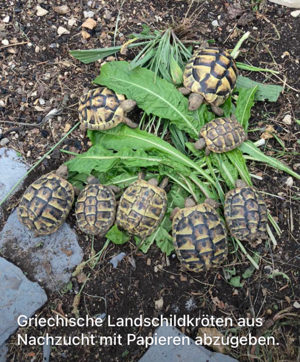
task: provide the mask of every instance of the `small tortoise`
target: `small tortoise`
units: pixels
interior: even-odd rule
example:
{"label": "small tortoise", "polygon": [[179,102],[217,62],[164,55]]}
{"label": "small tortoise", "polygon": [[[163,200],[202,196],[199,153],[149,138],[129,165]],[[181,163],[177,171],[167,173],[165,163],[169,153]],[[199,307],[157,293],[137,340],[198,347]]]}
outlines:
{"label": "small tortoise", "polygon": [[114,192],[110,187],[99,184],[101,183],[94,177],[92,176],[88,178],[88,184],[80,193],[77,200],[75,208],[75,212],[79,228],[85,233],[91,235],[97,235],[104,236],[108,231],[114,222],[116,213],[116,202]]}
{"label": "small tortoise", "polygon": [[138,125],[126,117],[126,113],[131,111],[136,106],[136,102],[132,100],[125,100],[125,96],[114,93],[111,89],[101,87],[90,91],[82,96],[79,101],[79,118],[83,126],[90,130],[107,130],[115,127],[122,122],[135,129]]}
{"label": "small tortoise", "polygon": [[183,76],[183,80],[184,88],[179,88],[180,92],[185,95],[190,94],[189,99],[189,110],[193,111],[199,108],[204,101],[211,105],[212,111],[219,116],[223,116],[223,110],[218,106],[224,103],[226,99],[230,96],[235,87],[238,74],[238,72],[234,58],[226,51],[213,47],[207,47],[201,49],[195,53],[187,63]]}
{"label": "small tortoise", "polygon": [[227,258],[228,249],[227,244],[227,233],[223,222],[215,209],[218,205],[214,200],[206,199],[204,203],[197,205],[193,200],[188,198],[185,202],[185,208],[181,209],[175,208],[171,216],[173,220],[172,226],[173,240],[176,253],[184,269],[195,272],[199,272],[208,270],[214,267],[219,267],[222,262]]}
{"label": "small tortoise", "polygon": [[116,218],[117,224],[120,228],[124,229],[131,234],[139,237],[143,240],[150,235],[157,229],[165,214],[167,209],[167,196],[164,189],[167,184],[168,180],[166,177],[159,186],[157,179],[150,179],[148,182],[143,180],[144,174],[139,172],[139,179],[128,187],[123,194],[120,200]]}
{"label": "small tortoise", "polygon": [[67,166],[63,165],[55,172],[47,174],[41,177],[30,185],[25,192],[20,202],[18,209],[18,215],[20,222],[26,226],[31,230],[35,232],[35,236],[45,235],[53,233],[59,229],[67,217],[71,209],[74,199],[74,190],[71,184],[66,180],[68,176],[68,171]]}
{"label": "small tortoise", "polygon": [[205,148],[205,152],[207,156],[211,151],[217,153],[223,153],[234,149],[240,146],[247,138],[246,134],[241,124],[237,120],[229,118],[218,118],[211,121],[204,126],[202,128],[199,135],[200,137],[198,141],[194,144],[195,148],[200,149]]}
{"label": "small tortoise", "polygon": [[229,229],[232,236],[245,241],[252,241],[260,237],[265,237],[266,235],[268,219],[268,212],[266,204],[261,196],[254,187],[246,185],[246,183],[241,180],[236,180],[236,188],[230,191],[226,195],[224,210],[225,218]]}

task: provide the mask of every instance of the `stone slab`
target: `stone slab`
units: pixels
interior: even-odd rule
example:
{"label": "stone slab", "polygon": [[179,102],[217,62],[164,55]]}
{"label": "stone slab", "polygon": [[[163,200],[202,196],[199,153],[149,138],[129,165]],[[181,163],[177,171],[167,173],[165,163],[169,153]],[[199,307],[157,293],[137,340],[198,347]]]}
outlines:
{"label": "stone slab", "polygon": [[18,323],[17,320],[20,315],[24,315],[30,317],[40,308],[42,307],[47,300],[47,296],[44,290],[36,283],[29,281],[20,269],[0,256],[0,321],[0,344],[1,346],[18,327]]}
{"label": "stone slab", "polygon": [[30,277],[44,286],[52,290],[56,290],[64,286],[70,279],[73,269],[82,261],[83,253],[78,243],[77,236],[67,223],[64,223],[61,228],[52,234],[44,236],[35,237],[33,232],[18,221],[17,210],[15,210],[9,217],[0,235],[0,248],[3,250],[4,256],[8,256],[12,261],[21,265],[23,272],[27,272]]}
{"label": "stone slab", "polygon": [[[19,180],[25,175],[29,168],[29,166],[25,164],[22,160],[22,158],[18,156],[15,150],[3,147],[5,148],[0,148],[0,176],[1,174],[0,181],[0,203],[6,195]],[[18,191],[22,185],[22,183],[15,189],[14,193]]]}

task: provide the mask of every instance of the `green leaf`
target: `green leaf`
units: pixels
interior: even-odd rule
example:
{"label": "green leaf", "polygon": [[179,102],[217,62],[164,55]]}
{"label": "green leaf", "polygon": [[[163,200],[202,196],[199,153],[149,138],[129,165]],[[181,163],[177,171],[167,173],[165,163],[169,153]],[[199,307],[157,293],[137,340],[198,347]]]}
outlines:
{"label": "green leaf", "polygon": [[240,282],[241,277],[239,276],[235,276],[237,277],[233,277],[229,282],[229,284],[230,284],[235,287],[243,287],[244,285],[244,284]]}
{"label": "green leaf", "polygon": [[242,276],[244,279],[250,278],[255,270],[255,267],[251,265],[250,267],[246,269],[244,273],[243,272]]}
{"label": "green leaf", "polygon": [[236,149],[226,153],[226,155],[231,162],[235,167],[237,169],[240,176],[248,185],[252,185],[251,178],[242,152],[238,149]]}
{"label": "green leaf", "polygon": [[213,185],[215,184],[214,180],[198,165],[168,143],[157,137],[144,131],[137,129],[132,129],[124,125],[120,125],[117,127],[103,132],[97,131],[89,132],[88,134],[93,144],[101,145],[105,148],[109,149],[113,149],[117,151],[125,147],[137,150],[142,150],[146,151],[151,150],[155,150],[160,153],[160,158],[163,155],[167,155],[169,164],[168,165],[178,170],[180,167],[185,173],[187,168],[194,169],[198,174],[202,176]]}
{"label": "green leaf", "polygon": [[128,99],[132,99],[136,101],[138,106],[148,114],[152,114],[162,118],[168,119],[180,129],[185,131],[192,137],[196,139],[198,135],[201,125],[194,117],[193,113],[188,110],[188,100],[171,84],[165,80],[157,77],[155,81],[155,73],[145,68],[138,68],[131,70],[128,69],[129,63],[123,61],[119,62],[110,62],[104,65],[101,69],[101,74],[94,81],[94,83],[106,86],[120,94],[125,94]]}
{"label": "green leaf", "polygon": [[254,161],[266,163],[275,168],[283,171],[298,179],[300,179],[300,175],[294,171],[289,167],[278,160],[269,156],[266,155],[255,146],[251,141],[247,141],[242,144],[239,148],[242,152],[247,154],[251,156]]}
{"label": "green leaf", "polygon": [[227,157],[227,154],[223,154],[211,153],[210,156],[209,156],[212,162],[218,169],[221,174],[224,181],[225,181],[229,188],[234,188],[235,186],[235,181],[236,181],[238,177],[238,173],[236,167],[230,163]]}
{"label": "green leaf", "polygon": [[280,72],[274,70],[268,69],[260,68],[243,63],[239,62],[236,62],[237,67],[240,69],[248,71],[263,72],[268,72],[274,74],[279,74]]}
{"label": "green leaf", "polygon": [[[121,51],[120,50],[122,46],[114,46],[116,47],[103,48],[87,50],[76,50],[70,51],[70,54],[76,58],[78,60],[85,64],[88,64],[112,55],[119,51]],[[137,47],[142,45],[146,45],[149,41],[144,42],[129,44],[128,47],[129,48]]]}
{"label": "green leaf", "polygon": [[90,174],[94,171],[104,173],[121,163],[126,164],[127,167],[147,167],[155,165],[159,165],[163,161],[161,157],[152,157],[148,154],[141,150],[133,151],[129,148],[123,147],[119,152],[115,153],[99,145],[95,145],[86,152],[82,154],[77,155],[77,157],[72,159],[66,163],[70,172],[74,172]]}
{"label": "green leaf", "polygon": [[248,127],[248,122],[251,116],[251,109],[254,104],[254,97],[256,92],[258,88],[256,85],[254,88],[250,88],[250,89],[239,87],[238,90],[239,95],[238,97],[237,106],[235,111],[235,115],[237,119],[242,125],[246,131],[247,133]]}
{"label": "green leaf", "polygon": [[280,94],[283,90],[283,87],[276,85],[272,85],[262,84],[245,77],[241,76],[240,75],[237,79],[237,87],[249,88],[253,88],[257,85],[258,89],[255,95],[254,101],[264,101],[266,100],[270,102],[275,102],[277,101]]}
{"label": "green leaf", "polygon": [[104,236],[115,244],[119,244],[118,245],[126,243],[130,238],[130,237],[126,235],[121,231],[118,229],[117,225],[114,225],[108,232],[108,233]]}

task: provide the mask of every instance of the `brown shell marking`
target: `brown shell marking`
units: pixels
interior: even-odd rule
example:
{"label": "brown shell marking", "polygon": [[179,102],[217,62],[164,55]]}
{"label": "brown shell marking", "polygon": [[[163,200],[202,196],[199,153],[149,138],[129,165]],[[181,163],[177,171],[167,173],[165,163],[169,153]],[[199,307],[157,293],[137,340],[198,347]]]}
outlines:
{"label": "brown shell marking", "polygon": [[81,230],[85,233],[91,235],[97,235],[104,236],[112,225],[115,219],[116,211],[116,202],[114,194],[108,187],[98,184],[91,184],[84,188],[78,197],[76,204],[75,211],[78,224]]}
{"label": "brown shell marking", "polygon": [[228,227],[232,235],[238,239],[248,241],[252,241],[265,234],[267,230],[268,216],[268,212],[266,204],[261,196],[253,186],[246,186],[245,187],[237,188],[230,191],[226,194],[224,213]]}
{"label": "brown shell marking", "polygon": [[216,153],[221,153],[229,151],[234,149],[238,147],[245,141],[247,137],[245,132],[242,126],[238,121],[227,118],[218,118],[206,124],[201,130],[200,135],[205,139],[206,145],[208,149]]}
{"label": "brown shell marking", "polygon": [[71,184],[53,173],[51,173],[41,177],[30,185],[25,192],[20,202],[18,209],[18,215],[20,222],[26,226],[31,230],[34,231],[36,236],[50,234],[56,231],[60,227],[67,217],[71,209],[74,199],[74,190]]}
{"label": "brown shell marking", "polygon": [[196,53],[192,57],[188,62],[185,69],[183,77],[184,77],[184,86],[189,89],[194,93],[198,93],[204,96],[206,102],[218,106],[224,103],[226,99],[230,96],[236,84],[238,73],[235,61],[227,51],[212,47],[201,49]]}
{"label": "brown shell marking", "polygon": [[156,186],[151,185],[147,182],[143,180],[139,180],[130,185],[123,194],[120,200],[116,218],[118,226],[128,231],[130,234],[135,235],[143,239],[152,234],[158,227],[167,210],[167,196],[164,190]]}
{"label": "brown shell marking", "polygon": [[79,118],[82,124],[84,124],[88,129],[93,130],[106,130],[115,127],[122,122],[124,115],[124,110],[120,107],[120,103],[125,100],[124,96],[117,94],[107,88],[102,87],[92,90],[82,96],[79,101]]}
{"label": "brown shell marking", "polygon": [[207,204],[195,205],[197,206],[181,209],[174,215],[172,228],[173,232],[173,243],[178,257],[183,267],[190,271],[199,272],[210,269],[214,267],[218,267],[227,257],[228,250],[227,245],[226,230],[224,225],[218,214],[213,207]]}

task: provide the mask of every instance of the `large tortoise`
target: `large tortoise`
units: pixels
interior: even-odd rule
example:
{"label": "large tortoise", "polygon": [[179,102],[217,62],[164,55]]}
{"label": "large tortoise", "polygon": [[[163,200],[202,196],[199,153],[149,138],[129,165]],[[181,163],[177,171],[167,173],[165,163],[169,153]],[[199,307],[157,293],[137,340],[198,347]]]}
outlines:
{"label": "large tortoise", "polygon": [[136,106],[136,102],[132,100],[125,100],[124,95],[120,95],[105,87],[100,87],[90,91],[82,96],[79,101],[79,119],[83,126],[90,130],[107,130],[115,127],[122,122],[135,129],[138,125],[125,116],[129,112]]}
{"label": "large tortoise", "polygon": [[227,98],[231,95],[236,84],[238,74],[238,70],[234,58],[225,50],[214,47],[205,47],[196,52],[187,63],[183,76],[183,80],[184,88],[179,88],[179,91],[185,95],[190,94],[189,99],[189,110],[197,110],[203,102],[210,104],[213,112],[220,116],[223,116],[223,110],[218,106],[224,103]]}
{"label": "large tortoise", "polygon": [[158,187],[158,179],[151,179],[148,181],[143,180],[144,174],[139,172],[139,179],[128,187],[123,194],[120,200],[116,217],[117,225],[131,234],[139,237],[143,240],[150,235],[157,229],[165,214],[167,209],[167,195],[164,189],[167,184],[168,180],[166,177]]}
{"label": "large tortoise", "polygon": [[116,202],[113,190],[109,187],[100,184],[99,180],[92,176],[88,178],[88,184],[80,193],[77,199],[75,210],[78,226],[85,234],[104,236],[109,230],[115,220],[116,210]]}
{"label": "large tortoise", "polygon": [[268,212],[267,207],[263,199],[256,189],[252,186],[249,186],[241,180],[237,180],[235,189],[231,190],[226,194],[224,212],[227,224],[231,234],[238,239],[246,241],[252,241],[261,237],[265,237],[266,235],[268,219]]}
{"label": "large tortoise", "polygon": [[173,220],[172,224],[173,242],[177,256],[184,269],[194,272],[199,272],[208,270],[214,267],[219,267],[222,262],[227,258],[228,249],[227,244],[227,232],[224,223],[218,214],[215,209],[218,205],[214,200],[206,199],[204,203],[197,205],[193,200],[188,198],[185,202],[185,206],[183,209],[175,208],[171,216]]}
{"label": "large tortoise", "polygon": [[51,234],[58,230],[67,217],[71,209],[74,199],[74,190],[72,185],[66,180],[68,176],[68,170],[67,166],[63,165],[54,173],[48,173],[32,183],[27,189],[21,199],[18,209],[18,215],[20,222],[34,232],[36,236]]}

